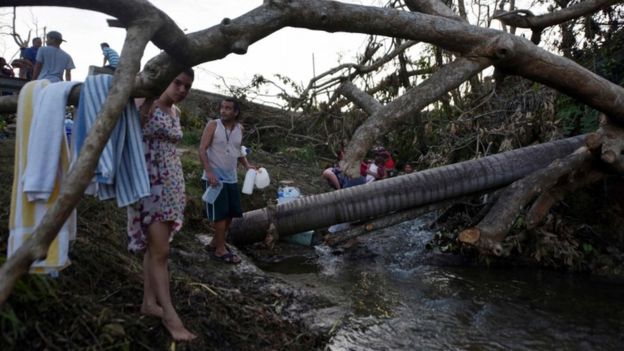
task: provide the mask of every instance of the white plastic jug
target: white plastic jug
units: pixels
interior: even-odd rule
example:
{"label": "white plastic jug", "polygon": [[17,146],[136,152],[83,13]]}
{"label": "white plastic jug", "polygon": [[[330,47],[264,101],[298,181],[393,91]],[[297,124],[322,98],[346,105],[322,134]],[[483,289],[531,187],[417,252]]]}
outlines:
{"label": "white plastic jug", "polygon": [[208,186],[203,195],[202,198],[203,201],[209,204],[214,204],[214,203],[221,191],[223,187],[223,183],[219,181],[215,187],[209,186]]}
{"label": "white plastic jug", "polygon": [[270,185],[270,178],[267,170],[266,169],[262,167],[258,169],[255,180],[255,184],[256,188],[261,189],[263,189]]}
{"label": "white plastic jug", "polygon": [[249,195],[251,195],[252,194],[256,176],[257,171],[253,169],[249,169],[246,174],[245,177],[242,190],[242,193]]}

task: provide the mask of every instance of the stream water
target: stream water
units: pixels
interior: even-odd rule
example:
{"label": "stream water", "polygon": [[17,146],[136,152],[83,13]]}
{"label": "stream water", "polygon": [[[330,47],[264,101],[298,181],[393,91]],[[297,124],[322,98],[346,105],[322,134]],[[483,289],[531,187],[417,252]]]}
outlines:
{"label": "stream water", "polygon": [[315,289],[336,301],[339,313],[327,314],[325,322],[334,325],[333,335],[328,346],[328,350],[620,350],[624,348],[624,285],[591,280],[588,276],[548,271],[526,269],[470,267],[460,264],[452,266],[431,265],[426,253],[425,244],[434,234],[425,229],[424,220],[416,220],[382,230],[362,240],[366,249],[352,258],[349,254],[337,255],[325,247],[316,247],[318,257],[312,262],[285,266],[264,267],[287,280]]}

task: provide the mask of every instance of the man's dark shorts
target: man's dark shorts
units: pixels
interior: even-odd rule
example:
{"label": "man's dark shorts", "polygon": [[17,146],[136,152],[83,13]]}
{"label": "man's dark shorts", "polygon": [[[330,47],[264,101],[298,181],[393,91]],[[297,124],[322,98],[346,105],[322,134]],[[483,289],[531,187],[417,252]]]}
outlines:
{"label": "man's dark shorts", "polygon": [[362,176],[354,178],[350,178],[348,177],[341,171],[337,168],[335,166],[332,170],[332,171],[336,176],[340,184],[342,190],[343,189],[348,188],[354,186],[361,185],[365,183],[366,178]]}
{"label": "man's dark shorts", "polygon": [[[229,218],[242,217],[242,210],[238,185],[235,183],[224,183],[221,191],[213,204],[206,203],[206,214],[208,219],[214,222]],[[208,187],[208,182],[204,180],[204,186]]]}

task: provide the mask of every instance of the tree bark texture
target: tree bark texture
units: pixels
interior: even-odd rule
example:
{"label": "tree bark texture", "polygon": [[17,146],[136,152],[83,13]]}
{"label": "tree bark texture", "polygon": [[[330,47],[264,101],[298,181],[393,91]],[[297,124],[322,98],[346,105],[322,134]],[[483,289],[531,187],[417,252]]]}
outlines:
{"label": "tree bark texture", "polygon": [[505,25],[522,28],[528,28],[541,31],[544,28],[563,23],[567,21],[591,14],[601,9],[622,1],[623,0],[585,0],[570,6],[547,14],[534,16],[530,11],[515,11],[495,13],[494,18],[499,20]]}
{"label": "tree bark texture", "polygon": [[[618,86],[565,58],[554,55],[534,45],[526,39],[491,29],[477,27],[464,22],[433,15],[320,0],[269,0],[259,7],[233,20],[226,18],[219,25],[183,36],[179,36],[179,28],[171,31],[163,29],[171,26],[161,27],[157,35],[165,37],[154,42],[166,50],[149,61],[135,81],[135,96],[156,96],[185,65],[191,66],[223,58],[230,53],[245,53],[249,45],[286,26],[333,32],[340,31],[382,35],[427,42],[463,55],[481,56],[495,60],[495,65],[509,74],[516,74],[555,88],[603,112],[620,123],[624,123],[624,88]],[[142,0],[125,1],[121,0],[108,1],[32,0],[7,0],[6,6],[30,6],[45,5],[73,7],[103,12],[129,22],[133,22],[133,15],[149,8],[149,2]],[[174,58],[168,52],[182,53]],[[157,17],[167,16],[159,12],[154,12]]]}
{"label": "tree bark texture", "polygon": [[[504,186],[535,171],[545,167],[555,159],[565,157],[582,145],[584,136],[576,137],[528,147],[482,158],[374,182],[363,185],[316,195],[308,196],[290,202],[277,205],[274,225],[280,236],[285,236],[305,231],[327,227],[334,224],[366,219],[396,211],[400,211],[441,201]],[[235,244],[248,243],[262,241],[271,222],[267,208],[245,212],[242,219],[235,219],[230,227],[229,238]],[[384,194],[373,197],[369,194]]]}

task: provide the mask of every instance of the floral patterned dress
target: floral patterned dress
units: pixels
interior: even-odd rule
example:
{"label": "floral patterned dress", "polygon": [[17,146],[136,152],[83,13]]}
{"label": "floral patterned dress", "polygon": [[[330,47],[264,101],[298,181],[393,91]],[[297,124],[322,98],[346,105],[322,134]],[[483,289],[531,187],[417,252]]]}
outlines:
{"label": "floral patterned dress", "polygon": [[157,222],[169,222],[171,226],[171,236],[168,240],[172,240],[174,234],[181,229],[183,221],[183,213],[185,205],[185,186],[181,162],[176,151],[176,144],[183,138],[178,116],[173,116],[156,107],[143,128],[143,142],[148,175],[151,187],[151,195],[142,199],[128,207],[128,250],[135,252],[144,250],[147,246],[147,229],[150,224]]}

